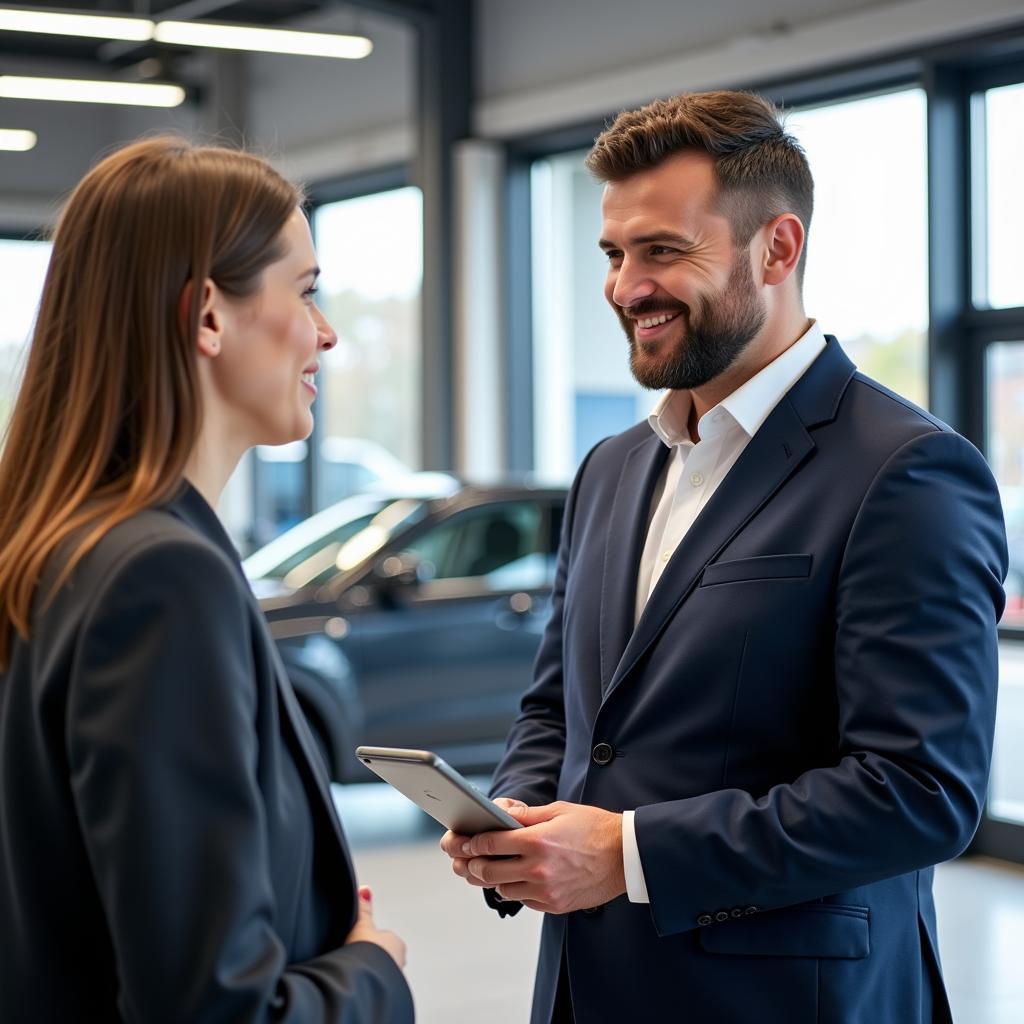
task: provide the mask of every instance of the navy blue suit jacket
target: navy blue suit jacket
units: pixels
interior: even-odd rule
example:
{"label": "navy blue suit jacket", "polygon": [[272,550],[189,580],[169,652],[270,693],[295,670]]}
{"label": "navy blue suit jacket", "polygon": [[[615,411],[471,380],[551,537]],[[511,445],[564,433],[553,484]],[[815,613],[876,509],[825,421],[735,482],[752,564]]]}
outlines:
{"label": "navy blue suit jacket", "polygon": [[996,623],[1001,613],[1007,556],[998,492],[984,459],[972,445],[934,418],[859,374],[832,337],[825,350],[768,417],[681,542],[634,629],[635,587],[653,493],[668,451],[645,423],[596,446],[581,468],[569,496],[550,623],[492,792],[539,805],[558,798],[619,811],[632,808],[650,905],[631,904],[624,895],[599,909],[545,918],[534,1005],[534,1024],[547,1024],[564,947],[577,1022],[686,1019],[687,1024],[916,1024],[950,1017],[938,963],[931,866],[961,853],[976,829],[987,790],[997,685]]}
{"label": "navy blue suit jacket", "polygon": [[16,640],[10,666],[0,679],[0,1018],[6,1024],[142,1022],[411,1024],[414,1006],[403,973],[385,950],[368,942],[344,944],[358,914],[354,871],[331,799],[327,774],[233,547],[210,506],[189,486],[174,502],[141,513],[108,531],[49,605],[41,602],[64,561],[53,558],[39,588],[29,641]]}

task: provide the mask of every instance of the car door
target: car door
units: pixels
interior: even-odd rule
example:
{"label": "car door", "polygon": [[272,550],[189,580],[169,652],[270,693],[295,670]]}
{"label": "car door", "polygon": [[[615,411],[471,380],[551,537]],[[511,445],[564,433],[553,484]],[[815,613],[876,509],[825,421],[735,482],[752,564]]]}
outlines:
{"label": "car door", "polygon": [[548,612],[555,557],[557,518],[550,502],[532,499],[496,501],[459,510],[404,541],[400,550],[419,564],[417,582],[379,590],[357,619],[359,670],[366,717],[365,735],[371,744],[431,748],[464,770],[493,767],[523,691],[530,681],[532,664]]}

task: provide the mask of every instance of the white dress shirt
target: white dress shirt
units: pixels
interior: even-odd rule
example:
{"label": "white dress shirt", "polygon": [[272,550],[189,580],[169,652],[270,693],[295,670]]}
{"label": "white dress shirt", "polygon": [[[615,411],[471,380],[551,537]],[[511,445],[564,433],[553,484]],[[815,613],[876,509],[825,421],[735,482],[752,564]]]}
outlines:
{"label": "white dress shirt", "polygon": [[[806,333],[778,357],[700,418],[696,427],[700,440],[694,444],[687,429],[693,400],[688,390],[669,391],[659,400],[649,417],[650,426],[671,452],[652,500],[647,536],[639,567],[636,595],[635,624],[639,620],[670,559],[699,514],[769,414],[827,345],[819,325],[813,320]],[[628,899],[636,903],[650,903],[638,850],[633,811],[623,813],[623,853]]]}

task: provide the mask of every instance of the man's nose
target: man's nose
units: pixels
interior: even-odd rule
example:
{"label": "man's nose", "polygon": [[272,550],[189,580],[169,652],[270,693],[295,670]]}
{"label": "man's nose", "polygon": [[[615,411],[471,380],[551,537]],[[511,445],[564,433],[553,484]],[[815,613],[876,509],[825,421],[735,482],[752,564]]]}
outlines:
{"label": "man's nose", "polygon": [[625,260],[618,269],[612,290],[611,297],[616,306],[627,308],[641,300],[648,298],[656,292],[658,286],[643,270]]}

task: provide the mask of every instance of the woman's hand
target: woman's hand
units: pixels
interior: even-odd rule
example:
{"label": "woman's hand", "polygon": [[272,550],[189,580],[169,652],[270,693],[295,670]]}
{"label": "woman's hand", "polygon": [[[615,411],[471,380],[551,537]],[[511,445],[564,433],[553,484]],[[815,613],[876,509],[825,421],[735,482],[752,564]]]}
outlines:
{"label": "woman's hand", "polygon": [[375,924],[373,917],[371,889],[362,885],[359,889],[359,915],[356,923],[346,940],[346,944],[357,942],[370,942],[383,948],[396,962],[400,968],[404,969],[406,964],[406,946],[403,940],[392,931],[379,929]]}

